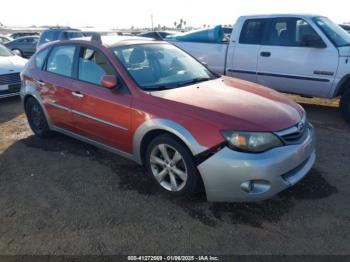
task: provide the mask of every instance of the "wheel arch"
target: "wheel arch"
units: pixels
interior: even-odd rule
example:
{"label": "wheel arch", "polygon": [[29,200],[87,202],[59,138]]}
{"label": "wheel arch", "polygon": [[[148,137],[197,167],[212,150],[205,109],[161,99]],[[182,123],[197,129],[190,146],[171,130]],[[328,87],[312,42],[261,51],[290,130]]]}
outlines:
{"label": "wheel arch", "polygon": [[134,135],[133,144],[133,152],[136,162],[143,164],[143,156],[149,142],[155,137],[163,133],[169,134],[175,137],[187,147],[194,156],[208,149],[197,142],[197,141],[188,130],[179,124],[171,120],[163,119],[152,119],[145,122],[138,127]]}
{"label": "wheel arch", "polygon": [[350,90],[350,74],[349,74],[345,76],[340,80],[340,81],[337,86],[335,94],[335,98],[336,96],[340,96],[349,88]]}

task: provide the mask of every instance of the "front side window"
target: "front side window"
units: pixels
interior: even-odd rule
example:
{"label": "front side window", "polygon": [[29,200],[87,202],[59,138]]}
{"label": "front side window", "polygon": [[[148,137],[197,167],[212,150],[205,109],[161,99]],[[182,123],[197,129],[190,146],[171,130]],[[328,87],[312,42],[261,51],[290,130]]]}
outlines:
{"label": "front side window", "polygon": [[272,20],[270,28],[266,42],[267,45],[290,46],[298,47],[299,46],[306,46],[306,40],[310,38],[315,39],[319,39],[322,41],[318,35],[314,30],[305,20],[297,18],[292,18],[281,18]]}
{"label": "front side window", "polygon": [[60,46],[54,47],[48,59],[47,66],[47,71],[61,75],[69,77],[72,77],[72,72],[74,55],[76,47],[71,45],[64,45]]}
{"label": "front side window", "polygon": [[101,79],[104,75],[116,75],[115,70],[104,55],[100,52],[95,50],[82,47],[80,53],[79,62],[78,79],[84,81],[88,82],[93,84],[100,85]]}
{"label": "front side window", "polygon": [[268,20],[266,19],[250,19],[245,22],[242,29],[240,36],[239,43],[244,44],[250,44],[257,45],[261,44],[262,39]]}
{"label": "front side window", "polygon": [[155,90],[180,87],[186,85],[208,80],[217,77],[204,66],[192,57],[175,46],[167,44],[153,44],[144,44],[116,47],[111,49],[112,50],[120,62],[129,73],[141,89],[146,90]]}
{"label": "front side window", "polygon": [[333,22],[329,19],[325,17],[316,17],[312,19],[314,20],[314,21],[317,25],[324,33],[330,40],[335,46],[340,47],[345,46],[349,46],[350,44],[350,34],[349,34],[338,25]]}

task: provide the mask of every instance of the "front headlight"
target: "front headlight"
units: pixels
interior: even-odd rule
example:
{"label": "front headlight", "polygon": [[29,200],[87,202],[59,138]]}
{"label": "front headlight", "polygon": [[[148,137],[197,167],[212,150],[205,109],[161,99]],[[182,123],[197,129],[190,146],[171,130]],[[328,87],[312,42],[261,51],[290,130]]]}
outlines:
{"label": "front headlight", "polygon": [[221,131],[222,134],[228,143],[229,147],[235,150],[249,152],[253,152],[257,153],[266,151],[273,148],[282,146],[283,144],[281,140],[277,136],[272,133],[264,132],[254,132],[232,131]]}

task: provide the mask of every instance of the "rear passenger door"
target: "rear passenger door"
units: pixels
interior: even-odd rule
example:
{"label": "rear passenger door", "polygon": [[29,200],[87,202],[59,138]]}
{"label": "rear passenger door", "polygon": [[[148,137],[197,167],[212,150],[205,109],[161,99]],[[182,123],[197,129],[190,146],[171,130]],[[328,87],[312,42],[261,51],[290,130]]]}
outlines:
{"label": "rear passenger door", "polygon": [[305,39],[309,38],[318,39],[325,44],[325,41],[319,37],[317,32],[308,22],[303,19],[295,17],[284,17],[274,19],[270,22],[264,43],[259,50],[258,59],[258,83],[283,92],[294,93],[315,96],[327,97],[333,82],[338,63],[338,51],[332,44],[328,44],[323,47],[315,47],[306,45]]}
{"label": "rear passenger door", "polygon": [[[130,110],[132,98],[127,88],[124,84],[109,60],[101,51],[89,46],[81,46],[77,60],[76,80],[73,81],[74,94],[73,107],[73,120],[78,133],[90,139],[123,151],[130,152],[131,148],[130,125],[131,127],[131,112]],[[118,79],[118,89],[109,89],[102,87],[100,83],[101,79],[104,75],[115,75]]]}
{"label": "rear passenger door", "polygon": [[234,48],[234,50],[229,50],[228,54],[233,54],[232,57],[227,57],[232,61],[228,61],[227,75],[238,78],[253,82],[257,82],[257,74],[258,52],[261,46],[262,38],[267,27],[268,19],[249,19],[244,22],[241,30],[239,39],[237,39],[235,45],[229,45],[229,48]]}
{"label": "rear passenger door", "polygon": [[[60,45],[52,48],[43,68],[45,69],[37,76],[36,84],[42,98],[47,111],[52,121],[55,126],[67,130],[73,130],[71,110],[72,104],[72,93],[73,91],[71,87],[72,83],[73,68],[73,64],[76,47],[75,45]],[[45,50],[41,51],[36,58],[40,60],[40,55],[44,55]]]}

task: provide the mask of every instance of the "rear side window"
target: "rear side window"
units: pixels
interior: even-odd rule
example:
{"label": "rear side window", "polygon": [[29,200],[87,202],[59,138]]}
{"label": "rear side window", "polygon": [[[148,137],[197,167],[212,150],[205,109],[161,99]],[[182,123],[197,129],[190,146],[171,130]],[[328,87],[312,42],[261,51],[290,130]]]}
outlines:
{"label": "rear side window", "polygon": [[246,20],[246,21],[243,26],[240,36],[239,43],[244,44],[252,44],[257,45],[261,44],[262,39],[267,23],[267,19],[249,19],[251,20]]}
{"label": "rear side window", "polygon": [[100,85],[101,79],[104,75],[117,75],[114,69],[105,56],[101,52],[93,50],[88,48],[82,47],[79,59],[78,79],[84,81],[88,82],[93,84]]}
{"label": "rear side window", "polygon": [[57,74],[69,77],[72,77],[72,72],[74,56],[76,47],[72,45],[64,45],[60,46],[54,47],[48,59],[47,66],[47,71]]}
{"label": "rear side window", "polygon": [[38,53],[35,57],[35,63],[37,68],[42,69],[45,62],[45,60],[49,52],[49,48],[47,48],[43,50]]}

